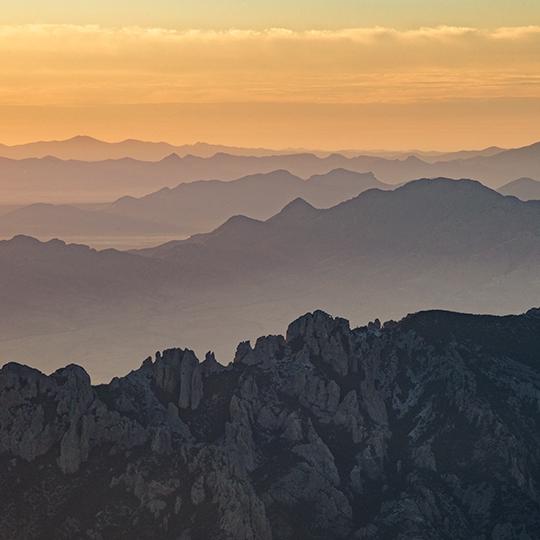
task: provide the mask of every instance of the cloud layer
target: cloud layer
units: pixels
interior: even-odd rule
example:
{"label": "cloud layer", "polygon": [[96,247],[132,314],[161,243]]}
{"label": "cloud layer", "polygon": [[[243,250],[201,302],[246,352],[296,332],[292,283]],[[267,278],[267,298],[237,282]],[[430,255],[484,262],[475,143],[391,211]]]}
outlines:
{"label": "cloud layer", "polygon": [[213,31],[209,30],[178,31],[158,28],[59,25],[0,26],[0,115],[2,123],[2,142],[19,142],[40,138],[62,138],[83,132],[109,139],[129,138],[168,139],[177,143],[204,140],[242,145],[338,147],[453,148],[523,144],[540,138],[540,34],[540,26],[508,27],[489,30],[466,27],[443,26],[401,30],[383,27],[294,31],[286,29]]}
{"label": "cloud layer", "polygon": [[21,26],[0,26],[0,58],[3,80],[0,89],[0,104],[70,104],[193,102],[293,102],[358,103],[403,102],[465,98],[539,97],[540,92],[540,26],[498,28],[493,30],[446,26],[401,30],[382,27],[296,31],[284,29],[211,31],[207,30],[177,31],[159,28],[79,26],[73,25],[25,25]]}

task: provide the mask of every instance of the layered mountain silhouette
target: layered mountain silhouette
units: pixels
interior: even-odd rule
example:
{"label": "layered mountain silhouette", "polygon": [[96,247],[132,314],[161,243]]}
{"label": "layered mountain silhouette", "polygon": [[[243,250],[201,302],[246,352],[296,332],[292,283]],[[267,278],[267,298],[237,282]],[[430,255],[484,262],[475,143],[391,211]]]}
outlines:
{"label": "layered mountain silhouette", "polygon": [[[22,236],[0,244],[0,315],[7,323],[0,327],[0,359],[30,362],[45,370],[56,368],[68,349],[72,360],[82,363],[101,381],[130,366],[142,347],[158,350],[183,340],[198,350],[210,346],[222,357],[229,357],[236,342],[245,337],[275,332],[287,321],[304,312],[319,308],[349,317],[357,325],[375,313],[384,318],[395,318],[422,308],[441,308],[475,312],[507,313],[525,310],[540,293],[540,204],[504,196],[472,180],[418,180],[391,191],[373,189],[329,209],[318,209],[298,198],[265,222],[243,216],[233,217],[212,232],[137,252],[99,251],[57,242],[42,243]],[[206,328],[213,328],[209,343]]]}
{"label": "layered mountain silhouette", "polygon": [[135,218],[141,218],[156,222],[167,223],[184,233],[192,233],[213,229],[233,215],[244,214],[257,219],[267,219],[277,212],[293,199],[301,197],[313,205],[322,208],[333,206],[372,188],[389,189],[395,187],[378,181],[372,173],[358,173],[342,169],[335,169],[323,175],[316,175],[304,180],[284,170],[273,171],[269,173],[252,175],[228,182],[222,181],[203,181],[180,184],[172,189],[166,188],[138,199],[125,197],[103,208],[107,212]]}
{"label": "layered mountain silhouette", "polygon": [[215,180],[180,184],[173,189],[165,188],[140,198],[124,197],[113,203],[92,205],[80,208],[70,205],[35,204],[0,213],[0,237],[8,238],[18,234],[32,235],[44,239],[53,237],[72,238],[91,238],[98,244],[107,239],[121,241],[127,237],[139,238],[146,243],[156,235],[165,234],[181,237],[213,229],[235,214],[245,214],[260,219],[266,219],[277,212],[292,199],[302,197],[319,207],[329,207],[371,188],[388,189],[394,187],[380,182],[371,173],[357,173],[337,168],[324,175],[317,175],[305,180],[282,170],[249,176],[228,182]]}
{"label": "layered mountain silhouette", "polygon": [[[0,156],[14,159],[41,158],[48,156],[53,156],[61,159],[89,161],[99,161],[109,159],[131,158],[146,161],[158,161],[173,153],[183,157],[190,154],[201,157],[209,157],[221,152],[234,155],[251,156],[262,156],[311,152],[318,155],[326,155],[331,152],[322,150],[250,148],[211,144],[200,142],[194,144],[176,145],[164,142],[153,142],[130,139],[118,142],[107,142],[88,136],[79,135],[65,140],[41,141],[9,146],[0,144]],[[407,152],[399,151],[390,151],[340,150],[339,153],[349,157],[361,154],[396,159],[413,155],[427,161],[460,159],[482,155],[493,155],[504,150],[493,146],[480,150],[471,150],[452,152],[421,151],[417,150]]]}
{"label": "layered mountain silhouette", "polygon": [[530,200],[540,200],[540,181],[529,178],[520,178],[510,182],[499,188],[499,192],[505,195],[511,195],[525,201]]}
{"label": "layered mountain silhouette", "polygon": [[[298,263],[305,262],[310,265],[318,260],[327,260],[328,255],[343,261],[369,254],[370,263],[374,256],[384,253],[391,257],[393,264],[397,264],[419,252],[439,260],[455,255],[480,257],[485,249],[491,250],[512,240],[515,244],[537,239],[540,204],[527,203],[504,197],[477,182],[469,180],[424,179],[409,183],[391,192],[373,189],[329,209],[317,210],[302,199],[297,199],[286,206],[281,212],[263,223],[239,216],[231,219],[212,233],[194,236],[190,239],[140,251],[144,255],[169,259],[187,260],[183,253],[198,247],[200,257],[213,256],[212,251],[230,250],[254,257],[259,244],[261,253],[274,249]],[[501,229],[503,214],[506,225]]]}
{"label": "layered mountain silhouette", "polygon": [[210,352],[201,364],[190,349],[169,349],[145,360],[139,368],[104,385],[92,386],[87,372],[73,363],[48,375],[26,366],[10,362],[0,370],[0,538],[12,540],[94,538],[256,540],[434,539],[534,539],[540,529],[540,410],[540,308],[520,315],[497,317],[434,311],[423,312],[381,325],[379,321],[351,330],[348,321],[316,310],[292,322],[284,335],[260,337],[253,346],[245,341],[238,346],[234,361],[224,368]]}
{"label": "layered mountain silhouette", "polygon": [[244,156],[218,153],[210,157],[200,157],[189,155],[181,157],[174,153],[158,161],[140,161],[128,158],[90,162],[86,161],[66,160],[50,157],[15,160],[0,157],[0,196],[5,204],[16,204],[36,202],[61,203],[106,201],[128,195],[138,197],[166,186],[170,187],[182,182],[213,179],[232,180],[243,176],[283,169],[294,175],[306,178],[340,168],[363,173],[372,172],[381,182],[397,184],[421,177],[474,178],[492,187],[499,187],[510,178],[518,176],[540,177],[540,142],[527,147],[499,152],[493,155],[479,155],[470,158],[428,162],[412,155],[402,159],[387,159],[374,156],[361,156],[349,157],[339,154],[332,154],[322,157],[310,153],[261,156]]}
{"label": "layered mountain silhouette", "polygon": [[[484,156],[485,157],[493,156],[506,150],[507,149],[495,146],[491,146],[480,150],[463,150],[451,152],[434,152],[418,151],[408,152],[407,155],[412,155],[429,162],[458,160]],[[386,156],[389,157],[405,157],[403,155]]]}
{"label": "layered mountain silhouette", "polygon": [[153,142],[130,139],[118,142],[107,142],[88,136],[79,135],[65,140],[41,141],[9,146],[0,144],[0,156],[15,159],[40,158],[51,156],[67,160],[98,161],[112,159],[130,158],[145,161],[158,161],[173,153],[183,156],[192,155],[203,157],[209,157],[219,152],[224,152],[234,155],[246,155],[261,156],[296,152],[292,150],[274,150],[262,148],[246,148],[222,145],[217,145],[200,142],[194,144],[176,145],[165,142]]}

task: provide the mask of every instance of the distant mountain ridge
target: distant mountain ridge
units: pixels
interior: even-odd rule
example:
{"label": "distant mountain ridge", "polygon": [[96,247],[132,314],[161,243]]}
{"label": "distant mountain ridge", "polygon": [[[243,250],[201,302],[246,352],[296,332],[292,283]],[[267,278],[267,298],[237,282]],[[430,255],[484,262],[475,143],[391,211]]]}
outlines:
{"label": "distant mountain ridge", "polygon": [[[234,180],[244,176],[267,173],[281,169],[301,178],[308,178],[314,175],[327,173],[338,168],[350,169],[345,165],[353,163],[350,159],[337,155],[320,158],[312,154],[254,157],[218,153],[208,159],[189,155],[183,158],[173,153],[157,162],[138,161],[129,158],[91,162],[68,160],[53,158],[14,160],[0,157],[0,175],[9,181],[0,185],[0,192],[5,204],[18,204],[26,202],[80,203],[85,202],[102,202],[128,195],[141,197],[155,190],[197,180]],[[369,166],[374,158],[362,158],[362,172],[370,172]]]}
{"label": "distant mountain ridge", "polygon": [[154,142],[132,139],[128,139],[118,142],[107,142],[88,136],[80,135],[64,140],[40,141],[10,146],[0,144],[0,156],[16,159],[41,158],[49,156],[67,160],[96,161],[129,158],[145,161],[158,161],[174,153],[184,157],[191,154],[200,157],[209,157],[220,152],[224,152],[234,155],[248,155],[259,156],[288,153],[295,153],[295,150],[274,150],[262,148],[246,148],[223,145],[217,145],[200,142],[192,144],[176,145],[165,142]]}
{"label": "distant mountain ridge", "polygon": [[[158,247],[126,253],[112,250],[100,252],[70,245],[17,239],[0,243],[0,318],[8,322],[0,326],[0,359],[39,362],[39,368],[57,368],[61,350],[70,350],[72,359],[84,364],[102,380],[113,373],[115,363],[126,368],[143,346],[158,350],[184,339],[196,349],[208,345],[225,358],[242,337],[273,333],[300,313],[319,308],[344,315],[361,325],[373,312],[384,318],[396,318],[421,308],[440,308],[464,311],[500,313],[522,311],[530,306],[531,299],[540,297],[540,204],[503,196],[477,182],[467,180],[427,179],[411,182],[392,191],[373,189],[329,209],[317,209],[298,198],[265,222],[241,216],[231,218],[211,233],[195,235],[187,240],[169,242]],[[105,356],[115,359],[106,365],[96,360]],[[203,328],[213,328],[210,344]]]}
{"label": "distant mountain ridge", "polygon": [[[231,262],[230,274],[236,278],[241,270],[235,266],[237,260],[244,261],[248,273],[259,271],[268,279],[267,273],[276,277],[283,273],[288,280],[287,267],[294,273],[308,268],[311,274],[321,269],[329,282],[333,271],[348,264],[379,281],[404,278],[405,267],[412,265],[413,274],[408,277],[421,281],[416,273],[425,265],[431,265],[431,271],[441,272],[441,288],[446,280],[451,280],[455,288],[461,288],[461,277],[447,275],[446,265],[470,264],[483,267],[482,256],[491,257],[492,271],[506,272],[507,258],[504,245],[513,241],[515,250],[521,253],[521,259],[514,252],[512,258],[516,264],[528,265],[530,260],[540,258],[540,205],[520,202],[500,195],[476,182],[466,180],[426,179],[414,181],[392,191],[369,190],[357,197],[326,210],[306,211],[306,204],[302,201],[289,204],[279,213],[263,223],[230,220],[210,234],[196,235],[189,239],[139,251],[138,253],[194,266],[207,266],[212,261],[221,260],[215,270],[223,274]],[[343,284],[343,276],[334,275],[332,279]],[[506,223],[502,224],[500,214],[506,214]],[[332,272],[327,266],[330,259],[333,263]],[[474,279],[483,279],[480,273]]]}
{"label": "distant mountain ridge", "polygon": [[256,174],[230,181],[202,181],[180,184],[173,188],[165,188],[140,198],[125,197],[103,208],[107,212],[129,217],[170,224],[185,234],[208,231],[216,227],[233,215],[244,214],[257,219],[268,219],[294,198],[302,197],[317,208],[327,208],[358,195],[368,189],[391,189],[395,186],[379,182],[372,173],[358,173],[342,169],[335,169],[323,175],[315,175],[305,180],[284,170],[278,170],[267,173]]}
{"label": "distant mountain ridge", "polygon": [[156,162],[134,160],[130,158],[96,161],[61,160],[51,157],[16,160],[0,157],[0,176],[7,180],[0,184],[0,196],[5,204],[16,204],[38,202],[66,203],[107,201],[127,195],[139,197],[165,186],[169,187],[185,182],[214,179],[229,180],[253,174],[260,174],[282,169],[302,178],[327,173],[334,169],[343,169],[363,173],[372,173],[383,183],[397,184],[424,177],[474,178],[491,187],[499,187],[513,176],[540,177],[540,142],[526,147],[463,159],[429,162],[412,155],[398,159],[387,159],[368,155],[348,157],[340,154],[330,154],[323,157],[308,153],[256,156],[246,156],[217,153],[208,158],[189,155],[181,157],[174,153]]}
{"label": "distant mountain ridge", "polygon": [[357,155],[368,155],[394,159],[402,158],[412,154],[427,161],[438,159],[458,159],[480,155],[493,155],[504,149],[496,147],[491,147],[481,150],[469,150],[453,152],[395,151],[374,150],[370,151],[360,150],[341,150],[335,151],[293,148],[289,149],[271,149],[258,147],[254,148],[214,144],[199,142],[192,144],[176,145],[165,142],[153,142],[130,139],[117,142],[106,142],[83,134],[64,140],[40,141],[8,146],[0,143],[0,156],[16,159],[41,158],[48,156],[71,160],[94,161],[129,158],[145,161],[158,161],[171,154],[175,153],[182,157],[190,154],[200,157],[210,157],[217,153],[227,153],[232,155],[255,156],[263,156],[302,153],[307,152],[322,156],[336,152],[349,157]]}
{"label": "distant mountain ridge", "polygon": [[20,233],[46,239],[55,236],[65,238],[94,237],[97,242],[114,237],[120,238],[144,236],[146,242],[148,236],[160,234],[176,235],[180,238],[191,234],[210,231],[235,214],[246,214],[258,219],[266,219],[276,213],[291,200],[298,197],[304,197],[318,207],[329,207],[371,188],[390,189],[394,187],[378,181],[371,173],[357,173],[337,168],[324,175],[317,175],[305,180],[282,170],[252,175],[227,182],[214,180],[180,184],[174,188],[164,188],[138,199],[131,197],[124,197],[113,203],[96,205],[92,209],[76,207],[72,205],[35,204],[0,214],[0,237],[10,237]]}

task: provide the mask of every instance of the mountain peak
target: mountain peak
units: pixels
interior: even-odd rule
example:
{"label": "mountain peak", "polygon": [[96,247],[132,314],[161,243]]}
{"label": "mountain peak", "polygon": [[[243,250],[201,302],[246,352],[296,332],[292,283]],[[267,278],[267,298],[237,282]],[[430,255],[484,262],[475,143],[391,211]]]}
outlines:
{"label": "mountain peak", "polygon": [[453,201],[463,207],[478,203],[490,205],[496,200],[504,198],[501,194],[494,190],[475,180],[465,178],[459,179],[454,179],[442,177],[436,178],[424,178],[413,180],[401,186],[394,191],[398,193],[406,194],[410,197],[433,201],[434,204]]}
{"label": "mountain peak", "polygon": [[425,165],[427,163],[418,157],[419,156],[413,155],[408,155],[405,159],[399,160],[404,163],[411,164]]}
{"label": "mountain peak", "polygon": [[522,177],[506,183],[498,189],[499,193],[516,197],[524,201],[536,200],[540,200],[540,181],[529,177]]}
{"label": "mountain peak", "polygon": [[442,177],[438,177],[434,178],[421,178],[413,180],[399,187],[396,191],[431,189],[447,188],[455,192],[457,188],[474,190],[478,192],[491,192],[496,193],[495,191],[475,180],[465,178],[457,179]]}
{"label": "mountain peak", "polygon": [[297,197],[286,205],[280,212],[268,220],[269,223],[280,223],[291,220],[304,219],[317,214],[318,210],[301,197]]}
{"label": "mountain peak", "polygon": [[[236,234],[244,230],[250,230],[254,226],[260,226],[263,222],[244,215],[234,215],[213,231],[208,235]],[[191,238],[202,236],[207,236],[204,234],[200,235],[196,235]]]}
{"label": "mountain peak", "polygon": [[291,172],[286,169],[282,168],[278,169],[276,169],[267,173],[263,173],[263,174],[266,178],[270,178],[278,176],[289,176],[294,177],[294,176]]}
{"label": "mountain peak", "polygon": [[14,236],[10,239],[2,241],[14,245],[22,246],[26,246],[42,244],[42,242],[36,238],[29,235],[19,234]]}
{"label": "mountain peak", "polygon": [[302,180],[285,169],[277,169],[269,172],[249,174],[236,180],[248,182],[256,180],[267,182],[274,182],[279,180],[292,181],[298,181]]}
{"label": "mountain peak", "polygon": [[76,135],[66,140],[65,142],[85,142],[98,143],[102,143],[103,141],[88,135]]}
{"label": "mountain peak", "polygon": [[160,160],[162,162],[177,162],[182,160],[182,159],[177,153],[173,152],[171,153]]}
{"label": "mountain peak", "polygon": [[349,185],[355,184],[361,187],[368,185],[372,187],[381,183],[377,180],[376,176],[371,171],[365,172],[359,172],[344,168],[341,167],[330,170],[327,174],[317,174],[310,177],[307,182],[317,183],[322,185],[335,186],[341,183],[345,183]]}
{"label": "mountain peak", "polygon": [[[320,309],[313,312],[305,314],[294,321],[288,326],[286,334],[286,341],[293,350],[298,350],[303,347],[307,346],[310,350],[321,350],[321,342],[328,338],[328,336],[339,336],[339,341],[344,347],[351,330],[349,321],[343,318],[337,317],[333,317]],[[347,369],[345,365],[339,365],[343,355],[337,353],[333,358],[329,359],[329,363],[341,373],[346,375]]]}
{"label": "mountain peak", "polygon": [[507,187],[512,186],[533,186],[540,185],[540,181],[529,177],[522,177],[511,181],[500,188],[501,190]]}
{"label": "mountain peak", "polygon": [[282,212],[296,211],[301,209],[303,210],[305,209],[309,211],[316,210],[313,206],[304,199],[300,197],[294,199],[283,208]]}

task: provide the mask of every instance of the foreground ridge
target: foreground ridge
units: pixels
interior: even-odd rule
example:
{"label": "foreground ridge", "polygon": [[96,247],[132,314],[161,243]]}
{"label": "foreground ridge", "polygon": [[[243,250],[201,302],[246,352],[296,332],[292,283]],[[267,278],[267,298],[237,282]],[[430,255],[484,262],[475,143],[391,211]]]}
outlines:
{"label": "foreground ridge", "polygon": [[399,322],[378,323],[351,330],[348,321],[317,311],[292,322],[285,336],[269,336],[239,345],[234,362],[225,368],[209,353],[201,364],[190,349],[169,349],[144,362],[139,369],[106,385],[92,386],[85,370],[72,364],[48,376],[21,364],[6,364],[0,373],[0,538],[177,539],[335,539],[454,538],[533,539],[540,527],[540,308],[519,316],[496,317],[429,311],[411,315]]}

